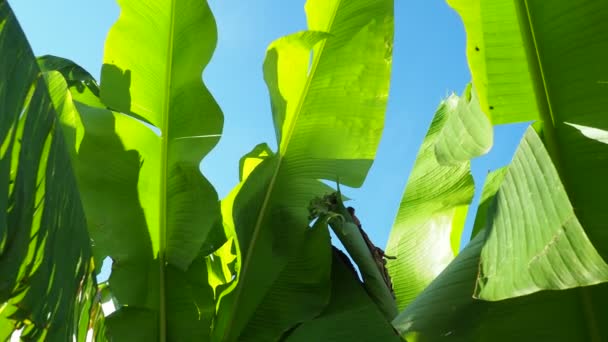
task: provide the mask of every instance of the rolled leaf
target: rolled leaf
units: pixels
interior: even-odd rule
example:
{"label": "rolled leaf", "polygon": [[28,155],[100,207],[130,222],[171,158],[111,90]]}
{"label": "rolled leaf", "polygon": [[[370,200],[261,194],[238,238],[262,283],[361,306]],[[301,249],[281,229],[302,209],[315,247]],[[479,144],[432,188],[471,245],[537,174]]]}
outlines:
{"label": "rolled leaf", "polygon": [[473,158],[487,153],[492,146],[493,140],[493,130],[490,122],[485,114],[481,109],[477,96],[476,90],[469,84],[463,93],[462,98],[451,96],[446,100],[449,114],[447,116],[446,123],[441,127],[441,131],[434,144],[435,150],[435,156],[440,165],[452,165],[456,166],[469,161]]}
{"label": "rolled leaf", "polygon": [[398,313],[391,282],[386,269],[384,256],[377,252],[376,248],[359,225],[355,221],[356,216],[350,214],[344,205],[340,191],[312,200],[309,209],[311,217],[317,217],[322,221],[328,221],[330,226],[352,259],[357,265],[366,291],[388,321],[392,320]]}

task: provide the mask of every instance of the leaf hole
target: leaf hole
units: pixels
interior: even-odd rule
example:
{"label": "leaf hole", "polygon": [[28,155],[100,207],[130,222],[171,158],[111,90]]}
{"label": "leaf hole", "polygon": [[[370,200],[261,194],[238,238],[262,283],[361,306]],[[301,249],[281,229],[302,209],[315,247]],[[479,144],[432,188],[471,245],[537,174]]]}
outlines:
{"label": "leaf hole", "polygon": [[103,261],[98,275],[97,276],[97,282],[100,283],[106,282],[109,278],[111,273],[113,262],[112,258],[108,256]]}

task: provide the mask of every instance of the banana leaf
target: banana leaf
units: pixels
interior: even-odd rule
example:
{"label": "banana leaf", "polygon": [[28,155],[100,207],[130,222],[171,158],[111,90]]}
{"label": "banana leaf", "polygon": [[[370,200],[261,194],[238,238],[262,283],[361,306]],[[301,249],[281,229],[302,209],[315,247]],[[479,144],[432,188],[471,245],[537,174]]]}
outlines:
{"label": "banana leaf", "polygon": [[[86,220],[70,157],[59,120],[62,110],[52,99],[62,91],[61,87],[49,86],[41,73],[34,56],[13,12],[6,1],[0,1],[0,113],[0,167],[2,199],[0,208],[0,339],[46,340],[50,341],[83,340],[87,337],[103,336],[104,325],[97,288]],[[97,331],[90,335],[89,328]]]}
{"label": "banana leaf", "polygon": [[[533,128],[529,128],[521,142],[513,161],[504,171],[504,179],[497,191],[488,190],[489,205],[486,213],[480,212],[486,219],[483,228],[462,252],[392,323],[408,341],[537,341],[541,340],[554,341],[604,341],[608,336],[608,331],[599,323],[607,319],[604,308],[608,301],[607,285],[566,287],[567,281],[580,280],[588,282],[593,275],[605,276],[608,267],[596,251],[574,215],[563,186],[540,137]],[[522,258],[513,260],[506,252],[499,256],[491,255],[491,260],[500,259],[505,268],[490,274],[485,273],[486,267],[483,263],[487,246],[497,241],[496,230],[504,230],[505,224],[515,234],[521,234],[517,227],[527,228],[529,239],[517,239],[518,245],[508,246]],[[491,302],[477,299],[478,293],[485,291],[493,296],[514,288],[521,291],[517,297]],[[520,260],[529,261],[527,272],[513,274],[513,264]],[[538,287],[548,285],[560,291],[539,291]],[[498,286],[488,285],[490,277],[496,277]],[[543,237],[554,237],[545,246]]]}
{"label": "banana leaf", "polygon": [[[254,316],[257,323],[273,326],[275,339],[299,323],[319,315],[329,300],[331,263],[329,257],[314,273],[317,281],[327,284],[319,289],[304,286],[297,297],[293,295],[297,285],[282,286],[295,263],[305,264],[307,253],[297,254],[301,250],[328,248],[327,242],[307,247],[311,240],[305,238],[309,226],[307,209],[309,201],[332,190],[318,179],[334,180],[349,186],[361,186],[373,161],[383,127],[390,73],[393,30],[393,2],[389,0],[323,1],[309,0],[306,5],[309,30],[283,37],[272,43],[267,51],[264,67],[264,77],[269,89],[274,124],[279,147],[277,152],[260,162],[234,194],[231,212],[238,243],[237,284],[222,295],[214,328],[214,339],[220,341],[238,340]],[[273,311],[265,310],[263,304],[270,296],[282,305]],[[280,311],[281,321],[275,319]],[[257,336],[248,335],[251,340]]]}
{"label": "banana leaf", "polygon": [[421,147],[408,181],[402,201],[389,238],[386,251],[387,255],[396,257],[387,264],[393,283],[398,306],[403,309],[447,266],[460,251],[460,243],[467,212],[475,191],[473,178],[470,169],[470,159],[485,153],[491,148],[493,136],[490,122],[485,114],[481,111],[475,90],[469,84],[461,97],[452,94],[440,104]]}
{"label": "banana leaf", "polygon": [[[110,256],[113,262],[108,286],[119,309],[107,319],[107,338],[112,339],[149,340],[208,339],[215,310],[214,279],[212,257],[226,242],[221,225],[220,205],[215,190],[199,171],[199,162],[219,140],[223,120],[219,107],[201,81],[201,75],[213,52],[217,37],[215,22],[206,1],[157,1],[142,3],[121,1],[121,16],[108,34],[100,87],[86,72],[68,60],[50,56],[40,57],[40,64],[62,76],[69,87],[67,107],[71,107],[62,118],[76,169],[96,261]],[[149,335],[131,333],[139,330],[149,331]]]}
{"label": "banana leaf", "polygon": [[[576,231],[582,228],[601,258],[608,260],[608,237],[605,223],[608,217],[601,200],[608,189],[608,183],[604,181],[604,170],[608,168],[608,147],[597,134],[608,129],[606,86],[602,82],[608,75],[605,62],[608,57],[607,23],[603,19],[608,13],[608,3],[600,1],[553,1],[550,6],[537,1],[521,1],[449,0],[462,17],[468,36],[467,50],[474,81],[479,84],[481,105],[496,124],[538,119],[537,126],[567,195],[566,199],[544,196],[544,205],[535,209],[545,212],[538,222],[534,220],[529,207],[519,214],[511,213],[520,216],[518,221],[498,222],[497,218],[482,254],[482,273],[491,276],[477,284],[489,290],[478,293],[482,299],[493,300],[513,297],[543,289],[561,289],[594,284],[608,280],[599,261],[592,257],[588,262],[599,265],[583,278],[577,277],[576,273],[590,271],[590,268],[572,269],[564,274],[557,272],[549,278],[547,266],[560,271],[558,264],[545,265],[532,286],[530,280],[531,266],[539,261],[533,252],[542,246],[561,249],[560,232],[571,232],[571,223],[578,221]],[[588,248],[577,239],[569,249],[584,254]],[[570,214],[570,218],[560,217],[563,228],[555,230],[556,209],[559,215]],[[507,285],[500,284],[508,272],[514,276]],[[528,186],[541,186],[538,181],[527,179]],[[504,288],[500,292],[491,291],[486,285]],[[562,205],[571,200],[573,212]],[[522,201],[509,196],[508,201]],[[517,197],[529,197],[524,193],[519,193]]]}

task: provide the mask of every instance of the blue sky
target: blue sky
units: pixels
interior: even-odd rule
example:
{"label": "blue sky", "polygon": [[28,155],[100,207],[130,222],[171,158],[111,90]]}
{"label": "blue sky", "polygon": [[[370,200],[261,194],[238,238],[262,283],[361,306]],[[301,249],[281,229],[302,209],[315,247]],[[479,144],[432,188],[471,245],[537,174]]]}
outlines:
{"label": "blue sky", "polygon": [[[377,246],[385,246],[415,157],[436,108],[441,100],[453,91],[460,93],[470,78],[465,53],[465,33],[459,17],[443,0],[411,1],[395,0],[395,36],[392,79],[385,129],[375,162],[363,187],[346,191],[366,230]],[[203,160],[202,169],[223,198],[238,181],[238,159],[259,142],[268,142],[272,147],[276,147],[267,92],[262,75],[262,63],[267,45],[276,38],[305,28],[304,0],[209,0],[218,24],[219,42],[213,59],[203,75],[205,81],[222,108],[225,116],[224,134],[218,146]],[[57,0],[51,1],[15,0],[10,2],[36,54],[54,54],[74,60],[98,78],[100,72],[105,35],[118,16],[119,10],[114,0]],[[490,154],[473,161],[473,173],[479,192],[488,171],[505,165],[509,162],[526,125],[496,127],[495,145]],[[474,216],[469,214],[463,241],[468,239]],[[479,193],[469,213],[474,214]]]}

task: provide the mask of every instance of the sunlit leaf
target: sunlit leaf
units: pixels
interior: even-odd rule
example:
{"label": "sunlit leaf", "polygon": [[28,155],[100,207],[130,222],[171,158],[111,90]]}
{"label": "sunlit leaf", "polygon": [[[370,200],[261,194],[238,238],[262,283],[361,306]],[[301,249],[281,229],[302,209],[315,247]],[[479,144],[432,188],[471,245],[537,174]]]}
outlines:
{"label": "sunlit leaf", "polygon": [[[304,242],[308,227],[307,208],[309,201],[330,189],[318,179],[337,180],[349,186],[360,186],[372,163],[383,126],[388,90],[391,61],[393,26],[393,2],[389,0],[323,1],[309,0],[306,5],[310,30],[281,38],[270,45],[264,64],[264,77],[268,85],[279,149],[277,153],[261,162],[242,185],[235,198],[232,211],[234,225],[238,238],[240,255],[238,284],[234,290],[222,298],[215,327],[216,340],[237,340],[265,297],[281,279],[282,274]],[[326,295],[330,286],[325,286],[323,291],[309,291],[300,295],[281,298],[285,306],[303,306],[310,301]],[[320,314],[322,307],[314,307],[284,321],[282,330],[286,330],[312,314]],[[329,270],[329,263],[322,266]]]}
{"label": "sunlit leaf", "polygon": [[353,274],[334,251],[332,264],[331,299],[328,305],[319,317],[297,326],[284,341],[291,342],[316,340],[320,338],[326,341],[396,341],[400,340],[382,314]]}
{"label": "sunlit leaf", "polygon": [[480,97],[496,124],[541,118],[547,125],[546,136],[550,152],[560,160],[558,169],[567,189],[579,219],[602,256],[607,257],[608,251],[605,247],[608,236],[604,227],[608,217],[599,199],[608,191],[602,170],[608,168],[608,148],[593,141],[581,130],[582,135],[566,125],[586,127],[585,132],[601,132],[608,127],[607,117],[604,112],[607,104],[605,86],[600,82],[608,78],[605,61],[608,56],[608,46],[605,39],[606,25],[602,18],[607,14],[608,8],[604,2],[590,1],[577,2],[574,7],[570,1],[554,1],[550,7],[535,2],[514,1],[449,1],[463,17],[468,35],[468,54],[474,80],[479,84],[478,88],[488,88],[487,94]]}
{"label": "sunlit leaf", "polygon": [[11,9],[5,0],[0,5],[0,113],[0,193],[0,298],[0,339],[7,340],[13,335],[25,340],[69,341],[74,336],[85,337],[90,326],[102,327],[103,316],[96,314],[99,309],[87,226],[68,150],[58,118],[62,111],[61,104],[52,100],[65,94],[66,84],[54,83],[47,86],[25,37]]}
{"label": "sunlit leaf", "polygon": [[541,140],[533,129],[529,128],[508,168],[496,196],[495,208],[490,209],[489,218],[486,225],[487,234],[486,241],[481,253],[482,261],[480,266],[477,293],[481,298],[489,300],[499,300],[545,290],[556,290],[595,284],[608,281],[608,266],[592,245],[577,218],[556,170]]}
{"label": "sunlit leaf", "polygon": [[[131,329],[156,330],[154,337],[183,340],[189,330],[194,338],[203,338],[209,335],[215,306],[213,288],[209,283],[206,256],[224,245],[225,237],[221,228],[220,208],[216,192],[199,171],[200,160],[218,141],[223,119],[219,108],[201,81],[201,74],[214,49],[217,37],[215,22],[205,1],[157,1],[142,3],[121,0],[121,16],[110,31],[106,45],[100,93],[101,101],[88,85],[97,83],[71,61],[51,56],[42,57],[39,62],[48,68],[60,71],[69,84],[74,110],[62,117],[62,123],[67,130],[89,227],[97,261],[111,256],[113,262],[109,285],[119,307],[114,316],[131,322]],[[123,326],[114,319],[108,326],[108,336],[117,336],[113,328]]]}
{"label": "sunlit leaf", "polygon": [[[520,1],[454,0],[449,2],[462,16],[468,34],[469,58],[473,78],[481,90],[480,101],[495,123],[506,123],[527,120],[539,120],[536,126],[551,158],[568,199],[572,204],[571,219],[578,222],[603,260],[608,258],[608,232],[605,228],[608,215],[602,200],[608,191],[604,170],[608,169],[608,146],[598,138],[588,138],[608,128],[606,86],[601,82],[608,78],[605,62],[608,57],[608,24],[604,19],[608,12],[608,4],[602,1],[585,0],[574,3],[567,1],[552,1],[551,6],[533,1]],[[514,232],[518,227],[512,225],[503,232],[512,238],[513,242],[495,246],[497,255],[510,254],[513,246],[523,243]],[[552,282],[556,284],[591,283],[595,281],[568,281],[556,275]],[[554,213],[526,212],[530,217],[555,217]],[[522,264],[514,273],[524,274],[528,272],[526,265]],[[552,199],[553,203],[545,204],[560,209],[561,199]],[[480,45],[479,54],[471,48]],[[574,249],[587,247],[572,245]],[[515,291],[510,294],[515,297],[519,293]],[[536,223],[546,223],[544,218]],[[527,229],[539,230],[539,226]]]}
{"label": "sunlit leaf", "polygon": [[527,30],[525,23],[518,18],[518,4],[523,0],[499,0],[495,1],[479,0],[447,0],[448,4],[454,8],[461,16],[466,28],[467,38],[466,52],[474,83],[479,95],[479,99],[482,110],[490,115],[493,124],[500,124],[533,120],[539,118],[538,109],[538,100],[535,94],[535,85],[532,81],[533,77],[534,65],[530,62],[526,49],[532,43],[526,38]]}
{"label": "sunlit leaf", "polygon": [[504,179],[507,170],[506,166],[488,173],[483,188],[472,232],[471,233],[471,240],[484,228],[487,222],[487,216],[495,195]]}
{"label": "sunlit leaf", "polygon": [[451,95],[440,104],[419,152],[413,169],[409,177],[404,195],[388,241],[387,255],[394,256],[397,260],[389,260],[388,266],[393,283],[398,305],[401,310],[418,295],[450,262],[460,250],[460,242],[467,211],[474,194],[474,185],[470,170],[470,159],[486,152],[492,145],[492,129],[486,116],[481,111],[473,90],[468,86],[462,97]]}
{"label": "sunlit leaf", "polygon": [[[410,341],[528,341],[565,341],[576,340],[603,341],[608,335],[608,329],[596,323],[606,320],[605,306],[608,302],[607,285],[590,286],[568,289],[575,286],[596,284],[608,268],[591,244],[574,216],[566,195],[546,150],[534,129],[529,127],[511,164],[503,171],[504,177],[497,192],[488,195],[488,207],[484,227],[461,253],[392,323]],[[480,292],[485,298],[494,299],[511,298],[494,302],[473,299],[473,294]],[[566,289],[559,291],[538,291],[542,289]],[[505,249],[497,248],[497,244],[508,245]],[[560,225],[560,218],[564,219],[564,226]],[[477,277],[482,277],[480,286]],[[501,252],[500,256],[491,253]]]}

